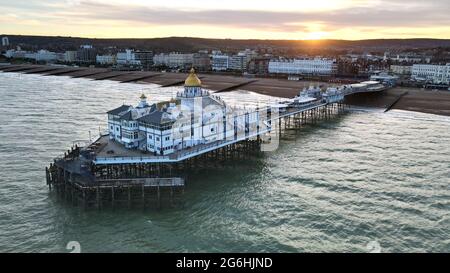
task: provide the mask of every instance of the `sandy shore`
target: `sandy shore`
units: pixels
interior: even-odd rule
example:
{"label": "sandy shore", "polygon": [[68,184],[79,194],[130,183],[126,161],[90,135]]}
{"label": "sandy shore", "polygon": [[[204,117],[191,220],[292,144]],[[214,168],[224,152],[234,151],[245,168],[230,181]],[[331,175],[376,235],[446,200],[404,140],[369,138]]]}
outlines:
{"label": "sandy shore", "polygon": [[[407,91],[408,93],[397,102],[392,109],[398,109],[450,116],[450,91],[435,91],[412,88],[406,88],[396,87],[381,93],[373,94],[356,94],[346,98],[346,103],[359,106],[370,107],[386,108],[401,94]],[[9,65],[7,66],[0,66],[0,70],[4,72],[12,72],[32,74],[54,75],[89,78],[95,80],[113,80],[121,82],[153,83],[165,86],[176,85],[181,85],[186,77],[186,73],[170,73],[131,71],[113,71],[103,68],[84,68],[62,67],[49,66],[27,65]],[[302,89],[311,85],[321,85],[328,86],[337,84],[303,81],[290,81],[282,79],[256,78],[249,78],[211,74],[199,74],[203,84],[204,88],[214,91],[229,90],[245,90],[272,96],[288,98],[294,97]]]}
{"label": "sandy shore", "polygon": [[413,88],[408,88],[396,87],[379,94],[358,94],[351,96],[346,99],[346,103],[359,106],[370,107],[386,108],[400,95],[405,92],[409,92],[394,105],[392,109],[395,109],[428,113],[440,115],[450,116],[450,91],[436,91]]}

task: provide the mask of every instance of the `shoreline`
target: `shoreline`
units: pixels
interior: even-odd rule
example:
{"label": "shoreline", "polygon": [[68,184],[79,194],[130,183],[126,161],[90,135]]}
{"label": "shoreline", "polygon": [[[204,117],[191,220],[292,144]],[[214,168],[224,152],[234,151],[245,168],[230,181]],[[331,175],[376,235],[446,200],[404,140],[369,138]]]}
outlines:
{"label": "shoreline", "polygon": [[[68,67],[35,65],[6,65],[0,67],[0,71],[5,73],[10,72],[29,74],[40,74],[44,76],[69,76],[75,78],[85,78],[93,80],[112,80],[125,83],[137,83],[142,84],[151,83],[160,85],[164,87],[182,85],[187,74],[183,73],[160,72],[148,71],[113,71],[103,68]],[[391,109],[395,109],[434,114],[446,116],[450,116],[450,91],[436,91],[417,88],[395,87],[378,94],[357,94],[346,97],[345,102],[350,105],[385,109],[403,93],[409,92],[402,97],[398,101]],[[298,94],[303,88],[312,85],[334,86],[339,84],[333,83],[310,81],[289,81],[286,79],[264,78],[250,77],[252,78],[224,75],[198,73],[204,88],[218,92],[229,92],[239,90],[251,91],[260,94],[283,98],[291,98]]]}
{"label": "shoreline", "polygon": [[358,94],[353,95],[346,98],[345,102],[351,105],[358,106],[385,109],[403,93],[408,91],[408,93],[401,97],[391,110],[401,110],[439,115],[444,116],[450,116],[450,92],[444,91],[438,91],[424,90],[413,88],[394,87],[379,94],[365,94],[365,96],[361,96]]}

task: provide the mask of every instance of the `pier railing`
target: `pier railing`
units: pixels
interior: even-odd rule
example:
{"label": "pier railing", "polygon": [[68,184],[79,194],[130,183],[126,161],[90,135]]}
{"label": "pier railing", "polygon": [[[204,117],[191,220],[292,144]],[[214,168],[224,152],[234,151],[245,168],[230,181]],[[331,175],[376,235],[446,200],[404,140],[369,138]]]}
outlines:
{"label": "pier railing", "polygon": [[170,161],[170,157],[168,156],[155,155],[153,156],[139,156],[141,157],[131,156],[124,157],[120,156],[106,157],[95,157],[94,162],[99,162],[108,161],[108,162],[112,161],[112,163],[117,162],[115,163],[120,163],[125,160],[128,161],[134,161],[138,162],[143,161],[150,159],[156,162],[161,162]]}
{"label": "pier railing", "polygon": [[162,178],[158,178],[144,178],[122,179],[96,179],[94,183],[100,186],[106,187],[117,186],[131,185],[130,186],[142,185],[146,187],[180,187],[184,186],[184,179],[178,177]]}

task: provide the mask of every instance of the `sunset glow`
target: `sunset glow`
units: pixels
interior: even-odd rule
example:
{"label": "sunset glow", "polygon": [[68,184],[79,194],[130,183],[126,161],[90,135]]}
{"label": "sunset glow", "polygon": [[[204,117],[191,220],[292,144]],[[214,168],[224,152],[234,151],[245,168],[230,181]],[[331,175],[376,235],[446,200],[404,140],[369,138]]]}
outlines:
{"label": "sunset glow", "polygon": [[9,34],[38,35],[56,35],[107,38],[143,38],[179,36],[214,38],[231,38],[244,39],[248,38],[269,39],[345,39],[352,40],[378,38],[450,38],[450,5],[444,1],[421,1],[417,0],[407,1],[325,0],[308,1],[294,0],[283,0],[275,1],[259,0],[240,1],[234,0],[223,2],[200,0],[186,2],[178,0],[172,1],[118,0],[52,0],[10,1],[0,0],[2,15],[0,19],[0,33]]}

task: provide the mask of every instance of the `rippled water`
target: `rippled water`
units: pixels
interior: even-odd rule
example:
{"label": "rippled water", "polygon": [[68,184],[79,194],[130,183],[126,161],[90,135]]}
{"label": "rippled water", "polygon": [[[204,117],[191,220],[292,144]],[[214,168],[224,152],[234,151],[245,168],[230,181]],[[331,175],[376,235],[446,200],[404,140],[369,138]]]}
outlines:
{"label": "rippled water", "polygon": [[[282,141],[279,149],[251,162],[222,170],[213,170],[190,177],[183,208],[144,211],[136,210],[83,211],[57,202],[45,185],[45,166],[69,147],[72,141],[96,136],[100,124],[104,129],[106,118],[105,111],[123,103],[134,103],[143,90],[154,101],[170,98],[179,88],[161,88],[155,85],[123,84],[111,81],[100,81],[8,73],[0,73],[0,97],[2,113],[0,117],[0,251],[21,251],[32,252],[67,251],[65,247],[68,241],[79,241],[84,252],[113,252],[132,251],[136,252],[257,251],[292,252],[352,251],[365,252],[370,241],[378,242],[383,252],[404,252],[411,251],[450,252],[450,118],[426,114],[398,111],[384,113],[380,110],[358,110],[334,120],[303,128],[299,131],[290,131]],[[246,92],[222,93],[228,103],[249,106],[266,101],[270,98]]]}

